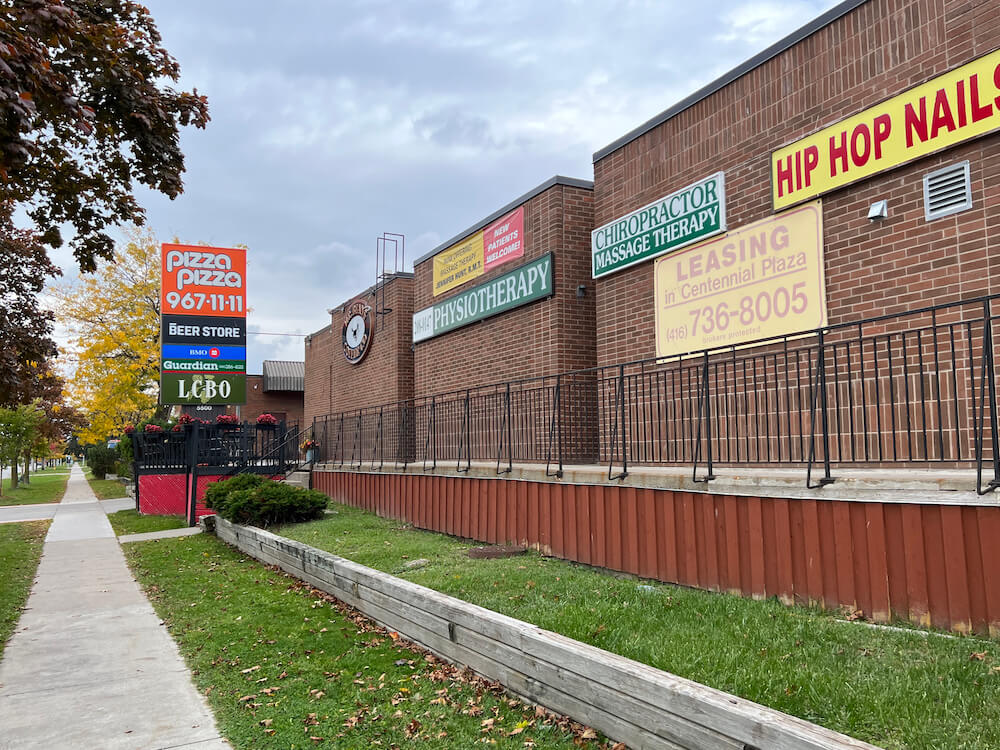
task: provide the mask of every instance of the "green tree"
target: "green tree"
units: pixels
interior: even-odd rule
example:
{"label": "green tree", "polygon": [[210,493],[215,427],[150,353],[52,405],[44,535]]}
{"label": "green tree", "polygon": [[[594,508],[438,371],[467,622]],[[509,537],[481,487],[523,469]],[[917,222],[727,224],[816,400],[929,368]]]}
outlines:
{"label": "green tree", "polygon": [[13,408],[0,408],[0,466],[8,465],[11,469],[11,487],[16,489],[19,483],[18,474],[18,461],[25,450],[29,448],[36,437],[44,418],[44,413],[37,403],[23,404]]}
{"label": "green tree", "polygon": [[[121,223],[142,224],[143,212],[132,193],[135,183],[147,186],[174,198],[183,190],[184,159],[179,144],[179,127],[190,125],[203,128],[209,120],[207,100],[196,92],[176,91],[170,84],[179,80],[179,65],[161,44],[161,37],[146,7],[130,0],[0,0],[0,203],[25,209],[36,227],[40,241],[55,248],[62,244],[60,226],[68,225],[75,233],[70,243],[82,271],[94,271],[99,259],[112,257],[114,244],[106,230]],[[9,212],[0,221],[10,222]]]}
{"label": "green tree", "polygon": [[158,407],[159,358],[160,258],[158,242],[151,233],[132,228],[130,242],[116,251],[113,263],[104,265],[98,272],[79,281],[54,287],[52,294],[57,301],[57,319],[72,333],[71,347],[78,357],[77,367],[69,383],[73,401],[84,413],[88,425],[78,434],[82,443],[100,443],[123,432],[124,427],[156,416],[163,417],[168,407]]}
{"label": "green tree", "polygon": [[63,443],[76,431],[86,426],[83,415],[74,407],[67,404],[64,399],[64,380],[51,371],[50,361],[44,361],[35,368],[35,377],[26,388],[20,392],[20,403],[34,403],[44,412],[44,418],[38,430],[38,439],[23,454],[24,463],[23,482],[27,484],[30,480],[30,460],[33,456],[32,452],[37,444],[39,452],[44,445],[46,451],[49,445]]}
{"label": "green tree", "polygon": [[59,271],[49,260],[43,247],[32,232],[14,229],[10,223],[10,207],[0,204],[0,405],[8,406],[29,401],[24,395],[33,387],[45,360],[57,354],[56,346],[51,337],[53,314],[39,307],[37,296],[46,283],[47,278],[58,275]]}

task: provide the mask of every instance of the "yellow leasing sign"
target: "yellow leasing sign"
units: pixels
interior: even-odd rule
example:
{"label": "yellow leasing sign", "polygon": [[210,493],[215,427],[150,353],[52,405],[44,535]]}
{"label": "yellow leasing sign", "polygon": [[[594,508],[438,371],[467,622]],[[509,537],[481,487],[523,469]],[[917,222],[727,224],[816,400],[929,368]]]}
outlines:
{"label": "yellow leasing sign", "polygon": [[433,294],[436,296],[483,274],[484,266],[483,232],[479,231],[461,242],[438,254],[433,259]]}
{"label": "yellow leasing sign", "polygon": [[655,303],[656,355],[664,357],[710,348],[736,346],[760,339],[791,334],[824,326],[827,320],[822,243],[822,203],[815,201],[727,233],[721,237],[664,256],[655,262]]}
{"label": "yellow leasing sign", "polygon": [[771,172],[773,207],[778,210],[1000,128],[1000,49],[774,152],[772,156]]}

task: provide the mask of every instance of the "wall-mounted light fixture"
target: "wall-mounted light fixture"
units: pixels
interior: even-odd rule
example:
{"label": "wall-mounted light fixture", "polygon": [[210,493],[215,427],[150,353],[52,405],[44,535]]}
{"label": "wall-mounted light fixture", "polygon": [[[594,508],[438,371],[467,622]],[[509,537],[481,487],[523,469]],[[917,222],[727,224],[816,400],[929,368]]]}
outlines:
{"label": "wall-mounted light fixture", "polygon": [[586,285],[581,284],[577,286],[576,293],[576,298],[584,298],[586,295]]}
{"label": "wall-mounted light fixture", "polygon": [[875,202],[870,206],[867,217],[870,221],[879,221],[887,218],[888,214],[887,200],[881,200]]}

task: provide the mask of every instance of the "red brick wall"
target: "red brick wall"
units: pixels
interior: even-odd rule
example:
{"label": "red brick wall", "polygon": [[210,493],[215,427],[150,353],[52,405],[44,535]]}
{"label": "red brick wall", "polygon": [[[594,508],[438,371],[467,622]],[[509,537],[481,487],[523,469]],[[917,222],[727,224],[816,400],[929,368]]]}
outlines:
{"label": "red brick wall", "polygon": [[[994,3],[985,0],[956,2],[871,0],[732,83],[595,163],[595,226],[599,226],[719,170],[725,171],[727,223],[733,229],[772,214],[770,191],[770,152],[995,49],[1000,41],[1000,16]],[[1000,137],[992,135],[835,191],[823,197],[828,311],[831,323],[1000,291],[1000,262],[992,258],[1000,223]],[[602,365],[655,355],[652,260],[597,281],[597,360]],[[923,214],[922,176],[931,170],[967,159],[971,162],[974,207],[969,211],[927,223]],[[887,198],[890,218],[875,225],[866,219],[869,204]]]}
{"label": "red brick wall", "polygon": [[[417,344],[414,353],[414,392],[417,397],[451,390],[590,367],[595,364],[594,329],[594,286],[590,276],[590,234],[593,224],[592,190],[558,183],[525,202],[525,257],[500,266],[480,277],[435,298],[432,291],[433,260],[429,258],[415,267],[414,309],[420,310],[505,273],[548,252],[554,252],[554,296]],[[588,287],[583,299],[575,296],[578,285]]]}
{"label": "red brick wall", "polygon": [[332,395],[332,357],[334,353],[335,344],[339,345],[339,341],[334,342],[333,327],[329,325],[307,337],[305,343],[305,382],[304,405],[304,424],[311,425],[315,417],[333,413]]}
{"label": "red brick wall", "polygon": [[278,391],[263,391],[263,375],[248,375],[246,387],[247,391],[247,403],[240,408],[241,419],[253,423],[260,414],[270,413],[280,418],[280,414],[284,413],[286,422],[302,422],[304,407],[304,394],[300,392]]}
{"label": "red brick wall", "polygon": [[[305,349],[305,419],[310,425],[315,417],[413,398],[413,360],[412,345],[413,279],[407,274],[392,277],[385,285],[384,307],[391,309],[390,314],[378,315],[370,351],[360,363],[353,365],[344,357],[342,345],[343,304],[331,314],[331,325],[313,334],[307,339]],[[375,304],[373,293],[369,290],[361,297],[371,304]],[[378,306],[383,307],[381,292]]]}

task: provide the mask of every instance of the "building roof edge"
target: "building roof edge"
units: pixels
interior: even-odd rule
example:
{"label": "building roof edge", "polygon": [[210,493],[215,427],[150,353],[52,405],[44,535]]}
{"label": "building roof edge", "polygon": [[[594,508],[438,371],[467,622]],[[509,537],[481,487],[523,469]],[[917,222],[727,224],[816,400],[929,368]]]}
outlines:
{"label": "building roof edge", "polygon": [[437,254],[498,219],[532,198],[556,185],[563,185],[592,190],[595,184],[591,181],[555,175],[504,206],[491,214],[484,219],[446,241],[440,244],[430,251],[414,261],[414,267],[428,260]]}
{"label": "building roof edge", "polygon": [[867,0],[845,0],[743,63],[733,69],[603,148],[594,153],[593,162],[595,163],[652,130],[770,60],[846,14],[869,1]]}

